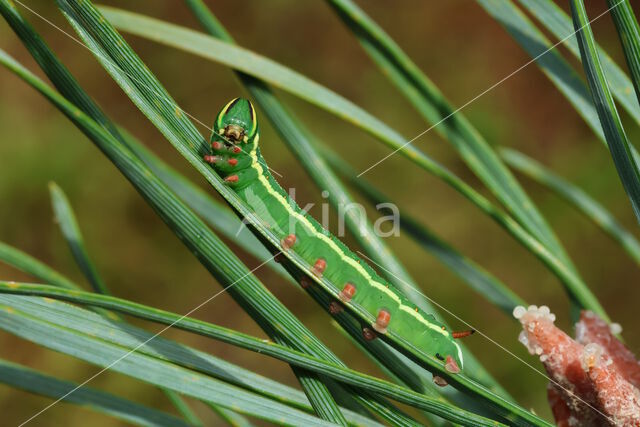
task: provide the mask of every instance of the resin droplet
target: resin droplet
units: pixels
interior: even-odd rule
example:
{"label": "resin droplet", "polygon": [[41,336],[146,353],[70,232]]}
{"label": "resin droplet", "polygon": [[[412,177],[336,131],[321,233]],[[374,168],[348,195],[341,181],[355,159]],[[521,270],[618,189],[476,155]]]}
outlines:
{"label": "resin droplet", "polygon": [[352,299],[356,292],[356,288],[353,284],[349,283],[346,283],[343,289],[339,294],[340,299],[344,302],[347,303]]}
{"label": "resin droplet", "polygon": [[584,370],[587,371],[591,368],[600,364],[600,361],[603,356],[604,351],[602,347],[595,343],[589,343],[584,347],[582,357],[582,365]]}
{"label": "resin droplet", "polygon": [[541,316],[547,316],[551,314],[550,311],[549,307],[545,305],[543,305],[539,307],[538,311]]}
{"label": "resin droplet", "polygon": [[381,309],[378,311],[378,315],[376,319],[376,322],[371,325],[378,333],[385,334],[387,331],[387,327],[391,319],[391,315],[387,309]]}
{"label": "resin droplet", "polygon": [[521,306],[516,306],[513,311],[513,315],[516,319],[520,319],[527,311],[525,307]]}
{"label": "resin droplet", "polygon": [[620,324],[616,323],[611,323],[609,326],[611,334],[618,335],[622,333],[622,327]]}

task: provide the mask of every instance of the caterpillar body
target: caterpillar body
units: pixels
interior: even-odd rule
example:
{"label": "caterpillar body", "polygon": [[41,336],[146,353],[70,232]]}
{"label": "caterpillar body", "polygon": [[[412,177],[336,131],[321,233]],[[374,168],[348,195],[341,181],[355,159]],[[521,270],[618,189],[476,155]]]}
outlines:
{"label": "caterpillar body", "polygon": [[[249,100],[237,98],[228,103],[218,114],[214,123],[211,139],[212,154],[203,157],[224,180],[254,211],[257,217],[280,238],[282,252],[294,251],[312,266],[312,273],[317,276],[323,276],[340,288],[333,291],[339,296],[340,302],[334,301],[329,308],[334,313],[344,305],[356,304],[368,311],[376,320],[362,332],[366,339],[372,339],[391,330],[419,349],[441,360],[448,372],[457,373],[463,366],[463,354],[455,339],[468,333],[456,333],[450,331],[432,315],[425,313],[413,305],[391,284],[376,273],[372,267],[362,260],[343,243],[320,225],[315,219],[302,210],[282,188],[268,170],[259,148],[259,129],[255,109]],[[308,286],[309,282],[302,280],[302,287]]]}

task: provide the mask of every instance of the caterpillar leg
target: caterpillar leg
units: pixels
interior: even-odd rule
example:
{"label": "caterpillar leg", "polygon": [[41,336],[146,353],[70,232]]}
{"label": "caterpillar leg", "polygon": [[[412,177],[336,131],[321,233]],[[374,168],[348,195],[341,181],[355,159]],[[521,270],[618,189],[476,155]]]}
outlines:
{"label": "caterpillar leg", "polygon": [[312,282],[308,277],[304,276],[300,279],[300,284],[304,290],[305,289],[306,289],[312,285]]}
{"label": "caterpillar leg", "polygon": [[378,337],[375,331],[367,327],[364,327],[362,330],[363,338],[367,341],[371,341]]}
{"label": "caterpillar leg", "polygon": [[433,377],[433,383],[441,387],[444,387],[448,385],[448,382],[443,378],[439,376],[435,375]]}
{"label": "caterpillar leg", "polygon": [[329,305],[329,312],[334,315],[335,315],[343,311],[343,307],[336,301],[332,301]]}

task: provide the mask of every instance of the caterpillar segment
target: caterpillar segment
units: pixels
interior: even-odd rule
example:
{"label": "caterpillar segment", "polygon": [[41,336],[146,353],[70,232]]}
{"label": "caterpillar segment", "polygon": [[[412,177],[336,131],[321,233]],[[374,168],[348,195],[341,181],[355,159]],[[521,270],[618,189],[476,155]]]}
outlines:
{"label": "caterpillar segment", "polygon": [[[259,128],[255,110],[247,99],[236,98],[225,105],[216,118],[211,138],[211,153],[204,158],[224,180],[251,208],[259,219],[269,227],[280,239],[282,253],[286,256],[292,250],[311,265],[311,273],[317,277],[323,277],[342,289],[326,289],[339,298],[328,308],[334,314],[345,305],[352,305],[365,309],[375,321],[362,329],[365,339],[372,340],[391,331],[421,350],[439,360],[448,372],[456,373],[463,369],[463,354],[455,339],[470,335],[471,331],[452,333],[432,315],[425,313],[414,306],[392,285],[376,273],[374,269],[360,258],[338,239],[325,229],[287,194],[269,172],[259,148]],[[313,283],[307,276],[300,279],[301,287],[306,288]]]}

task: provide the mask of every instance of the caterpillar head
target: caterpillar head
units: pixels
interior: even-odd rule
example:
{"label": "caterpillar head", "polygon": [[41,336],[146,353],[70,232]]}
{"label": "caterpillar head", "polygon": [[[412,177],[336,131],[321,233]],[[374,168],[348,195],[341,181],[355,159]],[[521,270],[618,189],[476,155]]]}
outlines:
{"label": "caterpillar head", "polygon": [[234,145],[252,142],[258,131],[257,119],[255,110],[250,101],[242,98],[235,98],[226,105],[219,113],[214,123],[212,139],[221,135],[227,144]]}

